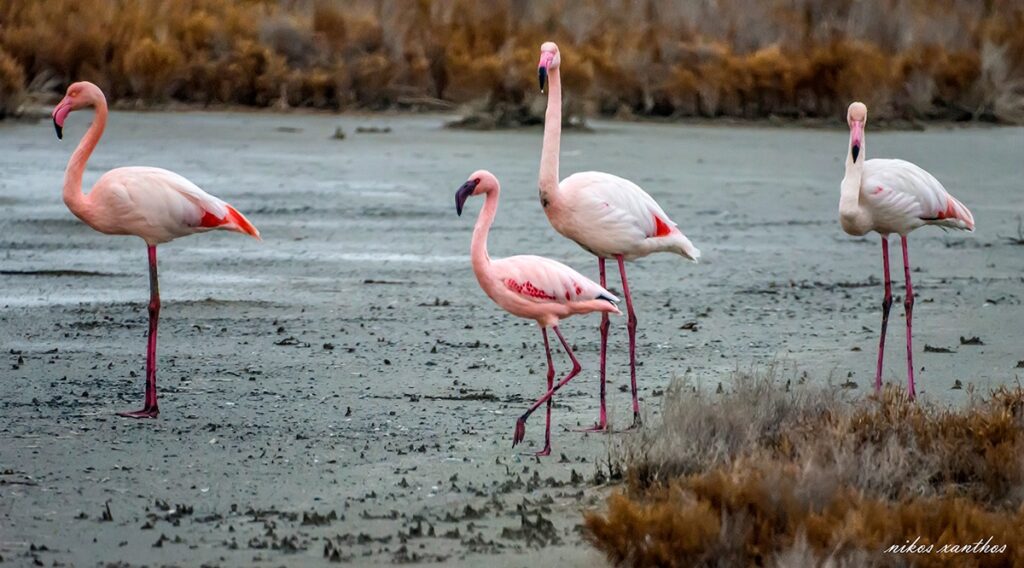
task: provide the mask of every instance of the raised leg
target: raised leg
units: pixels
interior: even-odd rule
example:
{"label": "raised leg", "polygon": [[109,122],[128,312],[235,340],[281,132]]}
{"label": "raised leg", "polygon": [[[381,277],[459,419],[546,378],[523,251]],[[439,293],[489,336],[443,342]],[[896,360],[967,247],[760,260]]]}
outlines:
{"label": "raised leg", "polygon": [[557,325],[552,328],[558,337],[564,349],[572,361],[573,367],[571,371],[557,384],[550,388],[547,393],[541,397],[518,419],[516,423],[513,441],[513,448],[525,438],[525,427],[526,421],[531,414],[538,408],[549,401],[556,392],[566,384],[580,372],[581,367],[573,352],[561,333]]}
{"label": "raised leg", "polygon": [[622,281],[628,316],[629,355],[630,361],[630,371],[632,402],[634,418],[632,427],[640,427],[641,421],[637,389],[636,368],[636,329],[638,324],[631,297],[628,285],[624,261],[622,255],[616,256]]}
{"label": "raised leg", "polygon": [[158,280],[156,246],[151,244],[148,248],[151,300],[148,307],[149,317],[149,327],[146,357],[146,373],[145,400],[143,410],[119,413],[121,416],[133,418],[156,418],[159,413],[157,401],[156,382],[156,347],[158,320],[160,308],[160,304]]}
{"label": "raised leg", "polygon": [[905,273],[905,281],[906,291],[904,301],[906,316],[907,361],[908,377],[908,393],[910,398],[914,399],[916,395],[914,376],[912,341],[912,317],[914,301],[914,296],[912,286],[908,250],[908,244],[906,236],[902,235],[901,240]]}
{"label": "raised leg", "polygon": [[[606,360],[608,336],[610,327],[610,319],[607,312],[602,312],[601,316],[600,333],[600,360],[599,365],[600,387],[600,407],[599,420],[592,426],[581,430],[587,432],[607,432],[606,395]],[[606,259],[602,257],[598,257],[600,284],[602,288],[607,288],[606,277]]]}
{"label": "raised leg", "polygon": [[882,385],[883,363],[885,343],[888,319],[892,303],[891,284],[889,261],[889,249],[887,236],[882,235],[882,251],[884,274],[884,293],[881,332],[879,343],[875,384],[876,393],[881,391]]}

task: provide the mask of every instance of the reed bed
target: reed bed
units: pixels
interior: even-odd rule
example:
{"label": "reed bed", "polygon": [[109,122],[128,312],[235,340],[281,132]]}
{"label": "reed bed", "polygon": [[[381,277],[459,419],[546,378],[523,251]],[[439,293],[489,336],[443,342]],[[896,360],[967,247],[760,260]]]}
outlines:
{"label": "reed bed", "polygon": [[853,98],[869,103],[873,118],[978,120],[1024,123],[1024,0],[720,0],[713,2],[590,0],[545,2],[448,0],[7,0],[0,7],[0,113],[15,111],[25,93],[57,93],[71,80],[88,79],[98,83],[115,102],[148,105],[170,102],[335,109],[437,108],[466,104],[522,122],[536,120],[540,104],[535,69],[540,42],[551,38],[562,47],[567,101],[586,114],[657,117],[836,118]]}
{"label": "reed bed", "polygon": [[[995,566],[1024,565],[1024,388],[1002,388],[984,397],[971,394],[969,404],[956,408],[908,400],[901,388],[888,388],[879,396],[844,397],[841,391],[783,383],[772,371],[756,375],[740,372],[729,391],[719,394],[702,393],[677,382],[665,395],[663,422],[617,448],[609,467],[623,476],[624,487],[609,498],[606,509],[585,513],[586,537],[616,565],[701,566],[740,565],[781,566],[945,566],[956,565]],[[892,550],[909,543],[932,548],[930,553]]]}

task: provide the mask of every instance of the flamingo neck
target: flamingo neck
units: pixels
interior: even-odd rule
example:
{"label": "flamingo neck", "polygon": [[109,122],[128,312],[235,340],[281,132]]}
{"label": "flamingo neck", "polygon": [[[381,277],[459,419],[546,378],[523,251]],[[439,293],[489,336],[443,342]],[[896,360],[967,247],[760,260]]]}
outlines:
{"label": "flamingo neck", "polygon": [[559,161],[562,114],[561,110],[562,102],[560,76],[560,72],[557,67],[550,70],[548,76],[548,100],[546,112],[539,180],[539,189],[542,204],[546,209],[549,203],[556,197],[559,187]]}
{"label": "flamingo neck", "polygon": [[845,164],[845,175],[841,185],[840,207],[839,208],[841,224],[846,232],[856,235],[865,234],[870,228],[870,221],[866,212],[861,204],[861,190],[863,178],[864,164],[866,157],[864,135],[859,136],[856,141],[859,145],[859,152],[856,162],[853,157],[853,147],[855,140],[855,133],[852,131]]}
{"label": "flamingo neck", "polygon": [[491,262],[487,249],[487,238],[496,214],[500,190],[497,186],[486,193],[484,204],[480,211],[473,233],[471,245],[471,259],[474,272],[482,285],[486,282],[485,275],[489,273]]}
{"label": "flamingo neck", "polygon": [[88,206],[87,196],[82,192],[82,179],[87,162],[103,134],[108,116],[108,109],[105,99],[101,98],[94,104],[95,116],[91,125],[71,157],[66,168],[63,191],[63,199],[68,208],[77,216],[84,220]]}

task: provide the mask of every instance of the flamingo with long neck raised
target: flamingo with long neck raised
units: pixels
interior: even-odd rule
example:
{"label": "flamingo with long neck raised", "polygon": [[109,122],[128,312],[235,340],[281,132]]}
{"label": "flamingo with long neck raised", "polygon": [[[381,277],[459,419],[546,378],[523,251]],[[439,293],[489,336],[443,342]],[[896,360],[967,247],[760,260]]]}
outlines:
{"label": "flamingo with long neck raised", "polygon": [[[460,216],[466,201],[472,195],[485,195],[485,202],[480,211],[473,233],[471,248],[472,267],[481,288],[496,304],[515,316],[535,320],[541,329],[548,364],[547,391],[517,420],[513,440],[513,446],[522,441],[525,435],[526,419],[541,405],[547,404],[546,430],[544,448],[536,454],[544,457],[551,452],[551,416],[553,395],[580,372],[581,366],[558,327],[560,320],[575,315],[593,312],[620,313],[615,304],[618,298],[566,265],[544,257],[524,255],[492,260],[487,252],[487,236],[495,218],[499,200],[500,186],[496,177],[488,171],[481,170],[474,173],[456,192],[456,210]],[[572,370],[558,383],[554,383],[555,370],[548,340],[547,328],[552,328],[573,364]]]}
{"label": "flamingo with long neck raised", "polygon": [[867,118],[867,108],[863,103],[855,102],[848,107],[847,119],[850,135],[839,204],[840,223],[844,231],[857,237],[873,230],[881,235],[884,282],[883,310],[875,380],[875,391],[881,390],[886,332],[892,299],[889,263],[888,236],[893,233],[899,234],[902,246],[905,280],[906,343],[908,394],[913,399],[916,395],[913,362],[912,333],[912,317],[914,298],[909,261],[907,236],[909,232],[926,225],[937,225],[944,228],[974,231],[973,214],[960,202],[948,193],[936,178],[915,164],[899,159],[865,159],[865,129]]}
{"label": "flamingo with long neck raised", "polygon": [[131,418],[155,418],[159,414],[156,385],[156,343],[160,304],[156,246],[182,236],[217,229],[234,231],[260,238],[258,230],[239,212],[223,201],[210,195],[182,176],[164,169],[144,167],[127,167],[110,170],[99,179],[88,194],[82,193],[82,178],[88,160],[103,134],[108,114],[106,99],[98,86],[88,82],[77,82],[68,87],[66,94],[51,114],[58,139],[62,138],[65,120],[71,112],[92,106],[95,110],[95,119],[69,160],[64,179],[63,200],[72,213],[92,228],[104,234],[137,236],[147,242],[150,286],[149,327],[146,356],[145,400],[143,409],[119,414]]}
{"label": "flamingo with long neck raised", "polygon": [[[538,69],[541,90],[548,87],[548,95],[539,178],[540,201],[551,224],[558,232],[598,257],[598,267],[601,287],[606,285],[605,260],[613,257],[618,265],[628,316],[630,375],[634,427],[641,423],[636,374],[636,333],[638,322],[627,280],[625,262],[659,252],[675,253],[696,262],[701,253],[680,230],[653,198],[637,185],[623,178],[602,172],[583,172],[574,174],[559,182],[559,157],[562,116],[561,111],[560,53],[556,44],[548,41],[542,45]],[[606,395],[606,354],[610,321],[604,314],[600,326],[600,409],[598,421],[588,431],[607,431]]]}

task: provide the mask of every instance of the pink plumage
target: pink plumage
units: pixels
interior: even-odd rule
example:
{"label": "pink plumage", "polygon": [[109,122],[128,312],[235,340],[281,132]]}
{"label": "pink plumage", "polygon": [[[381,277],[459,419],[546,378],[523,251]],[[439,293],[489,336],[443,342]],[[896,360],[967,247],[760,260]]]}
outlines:
{"label": "pink plumage", "polygon": [[88,194],[82,193],[82,179],[86,164],[104,131],[108,114],[105,97],[97,86],[88,82],[77,82],[68,87],[66,95],[53,110],[52,117],[58,138],[62,138],[64,122],[71,112],[92,106],[96,112],[95,119],[69,160],[64,181],[63,198],[70,211],[93,229],[106,234],[138,236],[146,242],[148,249],[151,296],[149,307],[150,322],[147,348],[145,402],[142,410],[121,414],[133,418],[155,418],[159,413],[156,388],[156,339],[160,305],[157,269],[156,246],[182,236],[214,230],[226,230],[238,232],[260,239],[259,231],[240,213],[230,205],[206,192],[182,176],[164,169],[148,167],[124,167],[108,171],[97,181]]}
{"label": "pink plumage", "polygon": [[904,299],[906,314],[906,340],[908,391],[911,398],[916,396],[913,362],[912,335],[912,317],[914,298],[909,261],[907,234],[914,230],[927,225],[935,225],[948,229],[973,231],[975,227],[974,217],[967,207],[951,195],[934,176],[913,163],[896,159],[865,159],[865,130],[868,110],[863,103],[855,102],[849,106],[847,119],[850,129],[850,137],[839,205],[840,224],[845,232],[858,236],[874,231],[881,234],[884,284],[883,311],[875,380],[875,390],[881,390],[885,341],[889,314],[892,302],[888,239],[889,235],[895,233],[900,235],[902,245],[906,293]]}
{"label": "pink plumage", "polygon": [[[605,260],[613,257],[618,264],[628,315],[630,375],[634,427],[641,423],[636,377],[636,331],[638,324],[627,280],[624,262],[660,252],[674,253],[696,262],[701,253],[653,198],[635,183],[608,173],[591,171],[574,174],[559,182],[559,154],[561,127],[561,112],[560,53],[556,44],[547,41],[541,47],[538,71],[541,89],[549,88],[539,178],[539,191],[541,203],[551,224],[558,232],[597,257],[601,287],[606,285]],[[607,431],[606,395],[606,357],[609,320],[604,314],[600,326],[600,411],[598,421],[589,431]]]}
{"label": "pink plumage", "polygon": [[[486,195],[485,200],[474,229],[471,247],[471,259],[474,273],[482,289],[497,305],[516,316],[536,321],[541,328],[548,362],[548,391],[517,420],[513,441],[514,446],[525,436],[525,423],[530,414],[543,404],[547,403],[545,446],[537,455],[549,455],[551,448],[551,400],[555,392],[577,375],[581,368],[558,326],[560,320],[578,314],[597,312],[618,314],[617,298],[605,289],[564,264],[544,257],[524,255],[492,260],[487,251],[487,237],[498,207],[500,187],[495,175],[481,169],[473,174],[456,192],[456,208],[460,216],[466,200],[472,195]],[[556,385],[547,332],[548,327],[553,329],[573,364],[573,369]]]}

